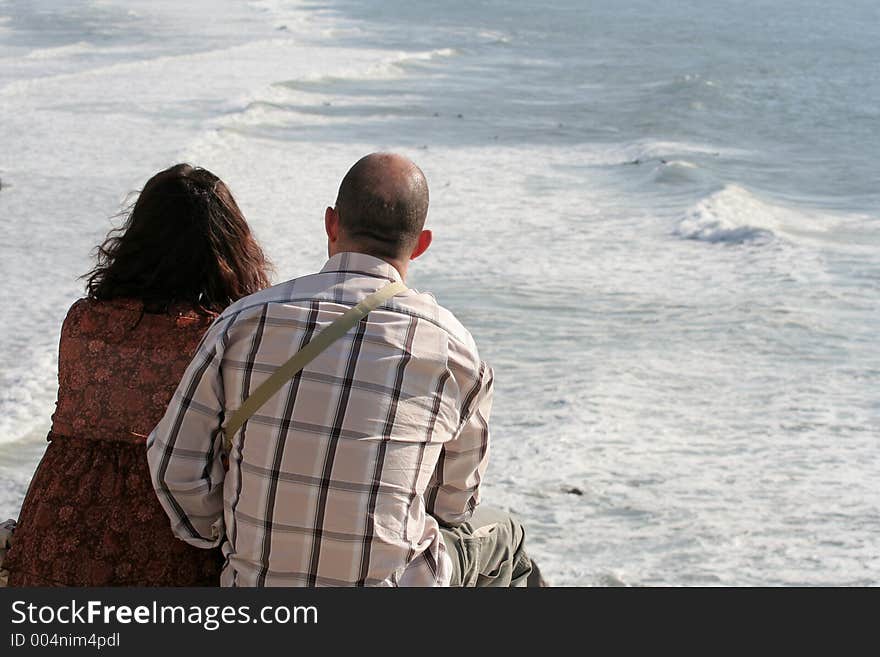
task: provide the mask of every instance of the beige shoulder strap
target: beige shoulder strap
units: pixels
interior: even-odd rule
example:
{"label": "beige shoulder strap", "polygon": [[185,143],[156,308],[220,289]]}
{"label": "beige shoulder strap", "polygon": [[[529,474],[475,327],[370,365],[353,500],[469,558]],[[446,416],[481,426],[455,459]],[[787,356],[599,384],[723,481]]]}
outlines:
{"label": "beige shoulder strap", "polygon": [[232,415],[224,429],[224,449],[227,455],[230,451],[232,438],[248,419],[274,395],[280,388],[333,343],[344,335],[370,312],[395,295],[407,289],[403,282],[393,282],[374,293],[349,310],[313,338],[255,390]]}

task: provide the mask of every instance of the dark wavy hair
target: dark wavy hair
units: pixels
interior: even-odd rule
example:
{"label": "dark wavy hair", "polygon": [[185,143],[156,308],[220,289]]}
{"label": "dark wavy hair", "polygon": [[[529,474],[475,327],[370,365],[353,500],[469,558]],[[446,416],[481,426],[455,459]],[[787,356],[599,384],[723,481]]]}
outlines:
{"label": "dark wavy hair", "polygon": [[175,302],[187,302],[202,311],[219,312],[238,299],[268,286],[270,266],[227,186],[212,172],[183,163],[158,173],[149,179],[135,202],[128,210],[124,225],[111,231],[96,252],[97,265],[85,277],[88,297],[99,300],[127,297],[143,300],[145,307],[159,313]]}

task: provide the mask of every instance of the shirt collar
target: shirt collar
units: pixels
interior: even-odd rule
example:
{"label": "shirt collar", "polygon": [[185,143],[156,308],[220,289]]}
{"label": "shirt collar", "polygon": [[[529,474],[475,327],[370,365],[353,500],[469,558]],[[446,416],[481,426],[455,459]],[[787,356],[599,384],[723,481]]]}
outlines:
{"label": "shirt collar", "polygon": [[365,275],[383,278],[396,282],[402,280],[400,273],[393,265],[379,258],[362,253],[352,252],[341,252],[330,258],[321,270],[322,273],[341,272],[359,273]]}

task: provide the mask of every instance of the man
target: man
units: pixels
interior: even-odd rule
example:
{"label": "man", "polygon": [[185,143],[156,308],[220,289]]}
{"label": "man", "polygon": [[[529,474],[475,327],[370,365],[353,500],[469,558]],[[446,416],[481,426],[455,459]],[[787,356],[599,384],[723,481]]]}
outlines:
{"label": "man", "polygon": [[330,259],[320,272],[280,284],[235,302],[215,321],[186,372],[165,415],[148,440],[148,458],[155,488],[177,536],[190,544],[207,548],[222,543],[226,561],[221,582],[225,586],[423,586],[524,585],[530,571],[521,526],[503,513],[478,511],[480,487],[487,464],[493,373],[480,359],[472,336],[432,295],[406,289],[381,305],[286,383],[234,434],[226,472],[222,463],[222,425],[257,387],[333,320],[390,282],[405,280],[409,262],[428,250],[433,234],[423,228],[428,208],[428,187],[421,169],[400,155],[376,153],[357,161],[342,181],[335,206],[324,213]]}

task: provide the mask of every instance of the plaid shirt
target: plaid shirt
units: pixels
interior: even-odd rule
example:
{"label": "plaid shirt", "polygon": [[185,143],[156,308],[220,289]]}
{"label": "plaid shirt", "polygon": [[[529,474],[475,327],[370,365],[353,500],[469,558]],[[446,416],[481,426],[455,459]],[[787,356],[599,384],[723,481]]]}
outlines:
{"label": "plaid shirt", "polygon": [[223,586],[448,586],[452,566],[437,521],[453,527],[468,519],[479,502],[480,484],[487,464],[493,373],[480,359],[472,336],[431,294],[407,290],[383,304],[297,374],[235,434],[226,472],[221,461],[222,424],[253,390],[314,335],[368,295],[401,276],[391,264],[364,254],[342,253],[331,258],[320,272],[280,284],[233,303],[211,326],[182,379],[166,413],[149,438],[147,454],[156,491],[178,538],[205,549],[222,543],[226,561],[222,579]]}

